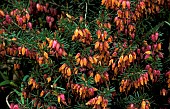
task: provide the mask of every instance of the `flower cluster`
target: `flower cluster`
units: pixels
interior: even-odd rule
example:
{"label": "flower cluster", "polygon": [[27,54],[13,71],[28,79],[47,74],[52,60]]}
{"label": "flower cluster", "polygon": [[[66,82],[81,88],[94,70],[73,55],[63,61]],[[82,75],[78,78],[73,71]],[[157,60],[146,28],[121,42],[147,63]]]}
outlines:
{"label": "flower cluster", "polygon": [[108,104],[108,100],[101,96],[99,96],[94,98],[93,98],[89,100],[86,104],[86,105],[90,105],[93,106],[94,109],[99,108],[106,109]]}
{"label": "flower cluster", "polygon": [[84,43],[88,45],[91,43],[92,39],[92,38],[91,34],[89,30],[85,28],[85,29],[80,30],[82,29],[77,29],[74,31],[74,35],[72,37],[73,42],[75,40],[79,40],[79,41]]}
{"label": "flower cluster", "polygon": [[[3,82],[0,81],[0,89],[6,90],[5,86],[11,85],[10,89],[14,89],[15,95],[10,96],[12,100],[16,105],[12,104],[10,108],[45,108],[49,109],[66,108],[82,108],[105,109],[111,108],[144,109],[148,109],[155,106],[156,103],[161,104],[157,99],[168,97],[170,84],[170,76],[169,67],[165,68],[166,64],[165,60],[168,58],[165,53],[162,39],[169,34],[164,24],[169,25],[167,17],[169,10],[165,8],[169,6],[169,1],[165,0],[140,0],[136,1],[128,0],[101,0],[101,3],[93,0],[88,2],[85,0],[81,1],[36,1],[31,0],[28,2],[28,8],[23,7],[12,9],[8,13],[6,9],[0,11],[0,27],[0,52],[0,58],[3,62],[0,62],[0,73],[2,76]],[[95,2],[102,5],[100,8],[91,5]],[[98,13],[98,17],[94,14]],[[104,6],[107,8],[102,8]]]}

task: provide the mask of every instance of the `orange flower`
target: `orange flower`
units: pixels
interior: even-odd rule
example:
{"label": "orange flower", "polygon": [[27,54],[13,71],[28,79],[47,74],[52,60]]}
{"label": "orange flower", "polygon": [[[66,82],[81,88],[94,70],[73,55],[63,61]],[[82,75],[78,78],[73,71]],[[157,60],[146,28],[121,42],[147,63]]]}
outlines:
{"label": "orange flower", "polygon": [[130,91],[132,84],[133,83],[130,83],[127,89],[127,91]]}
{"label": "orange flower", "polygon": [[28,82],[28,85],[32,85],[34,80],[33,78],[30,78]]}
{"label": "orange flower", "polygon": [[109,45],[107,41],[104,41],[104,49],[106,52],[109,47]]}
{"label": "orange flower", "polygon": [[126,7],[126,1],[123,1],[122,4],[122,9],[125,9]]}
{"label": "orange flower", "polygon": [[99,105],[102,101],[104,99],[100,96],[99,95],[95,104]]}
{"label": "orange flower", "polygon": [[93,65],[94,62],[92,57],[90,55],[88,59]]}
{"label": "orange flower", "polygon": [[158,43],[157,48],[159,50],[161,50],[161,43]]}
{"label": "orange flower", "polygon": [[151,81],[152,79],[152,83],[154,81],[153,74],[151,73],[149,74]]}
{"label": "orange flower", "polygon": [[109,41],[111,44],[112,40],[112,36],[111,35],[108,39],[108,43]]}
{"label": "orange flower", "polygon": [[162,89],[161,92],[163,96],[166,96],[167,94],[167,90],[166,89]]}
{"label": "orange flower", "polygon": [[32,81],[34,82],[31,84],[33,84],[31,89],[32,91],[35,87],[36,89],[36,84],[37,86],[36,81]]}
{"label": "orange flower", "polygon": [[83,59],[80,59],[80,66],[83,67],[84,63],[83,64]]}
{"label": "orange flower", "polygon": [[146,51],[145,54],[148,55],[152,54],[152,52],[150,51]]}
{"label": "orange flower", "polygon": [[122,16],[122,12],[123,11],[119,10],[117,12],[118,17],[121,18]]}
{"label": "orange flower", "polygon": [[115,67],[114,72],[114,76],[117,76],[118,72],[118,67]]}
{"label": "orange flower", "polygon": [[88,73],[90,77],[93,77],[94,73],[90,70]]}
{"label": "orange flower", "polygon": [[72,73],[70,68],[68,68],[67,71],[67,75],[68,77],[71,76]]}
{"label": "orange flower", "polygon": [[158,4],[160,5],[162,0],[157,0]]}
{"label": "orange flower", "polygon": [[95,76],[95,78],[94,78],[96,83],[98,83],[101,79],[100,73],[99,75],[98,72]]}
{"label": "orange flower", "polygon": [[22,25],[23,30],[25,30],[27,25],[25,24]]}
{"label": "orange flower", "polygon": [[109,65],[108,66],[112,65],[113,63],[113,59],[112,59],[110,60],[109,61]]}
{"label": "orange flower", "polygon": [[125,81],[126,80],[122,79],[121,84],[123,86]]}
{"label": "orange flower", "polygon": [[139,79],[142,86],[144,85],[144,81],[142,76],[141,75]]}
{"label": "orange flower", "polygon": [[143,99],[142,101],[141,105],[141,109],[145,109],[146,103]]}
{"label": "orange flower", "polygon": [[103,99],[102,104],[101,102],[103,109],[107,109],[106,108],[108,104],[108,100],[107,99]]}
{"label": "orange flower", "polygon": [[100,39],[101,33],[100,29],[99,31],[98,29],[96,33],[98,37],[98,39]]}
{"label": "orange flower", "polygon": [[83,37],[83,33],[79,28],[78,33],[79,33],[81,37]]}
{"label": "orange flower", "polygon": [[22,16],[22,20],[24,24],[26,21],[26,16]]}
{"label": "orange flower", "polygon": [[145,2],[140,2],[140,6],[142,9],[142,11],[145,7]]}
{"label": "orange flower", "polygon": [[95,44],[95,49],[98,49],[99,47],[100,42],[98,40]]}
{"label": "orange flower", "polygon": [[143,80],[145,85],[147,85],[147,80],[145,76],[144,75]]}
{"label": "orange flower", "polygon": [[129,18],[129,11],[127,9],[125,12],[125,17],[128,18]]}
{"label": "orange flower", "polygon": [[99,50],[102,51],[103,49],[103,43],[101,41],[99,45]]}
{"label": "orange flower", "polygon": [[122,63],[124,56],[123,55],[119,58],[119,62]]}
{"label": "orange flower", "polygon": [[80,57],[80,53],[77,53],[75,57],[75,59],[79,58]]}
{"label": "orange flower", "polygon": [[96,57],[93,57],[93,60],[94,64],[97,64],[98,60]]}
{"label": "orange flower", "polygon": [[107,26],[110,30],[111,28],[111,24],[109,23],[107,23]]}
{"label": "orange flower", "polygon": [[133,83],[136,89],[138,88],[138,83],[139,82],[135,81]]}
{"label": "orange flower", "polygon": [[121,92],[123,92],[123,87],[121,85],[119,88],[120,93]]}
{"label": "orange flower", "polygon": [[72,41],[73,41],[77,38],[76,37],[74,34],[72,37]]}
{"label": "orange flower", "polygon": [[112,70],[114,70],[116,64],[114,62],[112,65]]}
{"label": "orange flower", "polygon": [[134,14],[133,13],[132,17],[135,22],[137,19],[136,15]]}
{"label": "orange flower", "polygon": [[134,52],[132,53],[133,59],[136,59],[136,53]]}
{"label": "orange flower", "polygon": [[74,74],[77,74],[78,73],[78,69],[76,68],[74,68]]}
{"label": "orange flower", "polygon": [[148,71],[149,75],[153,70],[152,68],[149,68]]}
{"label": "orange flower", "polygon": [[89,30],[85,28],[85,32],[88,34],[91,34]]}
{"label": "orange flower", "polygon": [[[6,31],[4,29],[0,29],[0,34],[2,34]],[[14,39],[13,41],[15,41]]]}
{"label": "orange flower", "polygon": [[143,43],[146,47],[148,44],[146,40],[144,40]]}
{"label": "orange flower", "polygon": [[103,43],[104,39],[105,39],[103,34],[102,33],[100,38],[102,41]]}
{"label": "orange flower", "polygon": [[128,60],[128,56],[126,55],[123,60],[124,62]]}
{"label": "orange flower", "polygon": [[41,6],[38,2],[36,5],[37,10],[40,11],[41,11]]}
{"label": "orange flower", "polygon": [[133,60],[133,58],[131,54],[129,54],[129,62],[131,63]]}
{"label": "orange flower", "polygon": [[86,66],[87,66],[87,59],[85,58],[83,58],[83,65]]}
{"label": "orange flower", "polygon": [[14,64],[14,70],[18,69],[17,68],[17,64]]}
{"label": "orange flower", "polygon": [[137,11],[135,11],[135,13],[138,19],[140,17],[140,13]]}
{"label": "orange flower", "polygon": [[82,86],[79,90],[79,95],[82,96],[83,90]]}
{"label": "orange flower", "polygon": [[58,102],[60,105],[61,100],[60,96],[56,97],[58,98]]}
{"label": "orange flower", "polygon": [[157,4],[156,6],[156,11],[159,12],[160,10],[159,6]]}
{"label": "orange flower", "polygon": [[121,4],[121,1],[119,1],[115,2],[117,3],[117,7],[119,8]]}
{"label": "orange flower", "polygon": [[50,40],[49,42],[49,46],[47,47],[51,48],[53,44],[53,40]]}
{"label": "orange flower", "polygon": [[24,90],[24,92],[22,92],[22,94],[26,100],[27,94]]}
{"label": "orange flower", "polygon": [[120,48],[116,48],[115,47],[114,52],[117,52],[119,49]]}
{"label": "orange flower", "polygon": [[44,56],[47,60],[48,59],[48,55],[47,52],[44,52]]}
{"label": "orange flower", "polygon": [[101,3],[101,5],[104,5],[106,1],[104,0],[102,0]]}
{"label": "orange flower", "polygon": [[96,97],[91,99],[85,104],[88,105],[94,105],[95,103]]}
{"label": "orange flower", "polygon": [[4,17],[5,15],[3,11],[1,9],[0,11],[0,16]]}
{"label": "orange flower", "polygon": [[48,84],[51,80],[51,77],[48,77],[47,80]]}
{"label": "orange flower", "polygon": [[104,31],[103,35],[104,37],[104,39],[106,39],[108,34],[107,31]]}
{"label": "orange flower", "polygon": [[41,65],[43,62],[44,57],[43,59],[43,57],[39,57],[38,59],[38,63]]}
{"label": "orange flower", "polygon": [[76,60],[76,64],[77,66],[80,62],[80,58],[77,58]]}
{"label": "orange flower", "polygon": [[59,72],[62,72],[60,71],[64,70],[67,65],[65,63],[59,68]]}
{"label": "orange flower", "polygon": [[24,56],[25,55],[25,51],[26,51],[25,47],[22,47],[22,55]]}
{"label": "orange flower", "polygon": [[19,69],[20,69],[20,64],[16,64],[16,68]]}
{"label": "orange flower", "polygon": [[30,16],[28,12],[26,15],[27,22],[28,21],[30,20]]}
{"label": "orange flower", "polygon": [[44,96],[45,93],[43,89],[40,94],[40,97]]}
{"label": "orange flower", "polygon": [[45,39],[49,42],[48,43],[50,42],[50,38],[45,37],[47,38]]}

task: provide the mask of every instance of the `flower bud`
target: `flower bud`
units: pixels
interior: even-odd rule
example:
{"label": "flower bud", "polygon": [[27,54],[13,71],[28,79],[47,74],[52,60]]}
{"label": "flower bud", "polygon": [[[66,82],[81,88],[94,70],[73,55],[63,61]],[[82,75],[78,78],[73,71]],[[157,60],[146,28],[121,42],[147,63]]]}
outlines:
{"label": "flower bud", "polygon": [[155,34],[155,41],[159,40],[158,39],[159,33],[157,31]]}
{"label": "flower bud", "polygon": [[157,48],[157,44],[154,44],[153,47],[154,50],[158,49]]}
{"label": "flower bud", "polygon": [[46,16],[46,19],[47,23],[51,22],[51,17],[50,16]]}
{"label": "flower bud", "polygon": [[11,23],[12,21],[11,17],[7,14],[5,17],[7,23]]}
{"label": "flower bud", "polygon": [[151,45],[147,45],[147,46],[146,50],[149,51],[151,50]]}
{"label": "flower bud", "polygon": [[27,25],[29,29],[32,29],[32,23],[30,22],[28,22]]}
{"label": "flower bud", "polygon": [[36,5],[37,10],[40,11],[41,11],[41,6],[38,2]]}
{"label": "flower bud", "polygon": [[150,37],[153,42],[155,41],[155,37],[153,33]]}
{"label": "flower bud", "polygon": [[126,5],[129,10],[130,8],[130,1],[126,1]]}
{"label": "flower bud", "polygon": [[52,48],[56,48],[57,41],[55,40],[54,39],[52,46]]}
{"label": "flower bud", "polygon": [[161,53],[160,51],[158,55],[159,57],[160,58],[164,58],[162,51]]}
{"label": "flower bud", "polygon": [[146,54],[144,58],[145,60],[149,58],[151,56],[148,54],[147,55]]}
{"label": "flower bud", "polygon": [[3,17],[6,15],[4,13],[1,9],[0,12],[0,18],[2,16]]}
{"label": "flower bud", "polygon": [[147,70],[152,67],[148,64],[147,66],[146,64],[145,70]]}
{"label": "flower bud", "polygon": [[137,49],[137,53],[139,56],[140,52],[140,49]]}

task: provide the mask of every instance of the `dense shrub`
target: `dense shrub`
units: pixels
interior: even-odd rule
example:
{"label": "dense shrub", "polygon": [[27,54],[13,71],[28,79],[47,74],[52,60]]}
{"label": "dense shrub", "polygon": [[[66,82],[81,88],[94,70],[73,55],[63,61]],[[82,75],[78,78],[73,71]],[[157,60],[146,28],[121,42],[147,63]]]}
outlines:
{"label": "dense shrub", "polygon": [[2,0],[0,11],[0,75],[0,93],[3,94],[2,101],[6,101],[7,105],[12,109],[29,109],[44,108],[50,109],[65,108],[86,109],[90,108],[99,109],[138,109],[160,108],[167,109],[170,102],[169,92],[170,84],[170,69],[169,65],[170,61],[168,48],[169,44],[170,14],[169,15],[170,0],[57,0],[59,1],[43,0],[38,1],[36,0],[25,1],[19,0]]}

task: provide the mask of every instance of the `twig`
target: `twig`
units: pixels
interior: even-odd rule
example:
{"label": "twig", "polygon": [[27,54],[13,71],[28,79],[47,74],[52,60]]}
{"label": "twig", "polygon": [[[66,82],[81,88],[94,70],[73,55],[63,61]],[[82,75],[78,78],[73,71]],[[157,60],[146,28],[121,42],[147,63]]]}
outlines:
{"label": "twig", "polygon": [[55,5],[59,7],[62,7],[60,5],[54,2],[49,2],[50,4]]}
{"label": "twig", "polygon": [[9,108],[11,108],[11,107],[8,101],[9,96],[15,92],[13,91],[9,93],[6,98],[6,102]]}
{"label": "twig", "polygon": [[87,3],[86,1],[86,5],[85,14],[85,25],[86,27],[86,23],[87,11]]}

